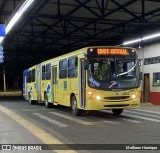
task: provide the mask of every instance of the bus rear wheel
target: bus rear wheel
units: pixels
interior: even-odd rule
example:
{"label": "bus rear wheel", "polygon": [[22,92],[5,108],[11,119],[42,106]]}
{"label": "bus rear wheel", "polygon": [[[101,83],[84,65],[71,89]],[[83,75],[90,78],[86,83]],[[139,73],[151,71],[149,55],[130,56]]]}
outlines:
{"label": "bus rear wheel", "polygon": [[45,104],[46,108],[51,108],[53,104],[49,102],[48,101],[48,97],[46,93],[45,96]]}
{"label": "bus rear wheel", "polygon": [[74,96],[72,96],[71,101],[71,105],[72,113],[76,116],[80,115],[80,110],[78,109],[76,97]]}
{"label": "bus rear wheel", "polygon": [[29,104],[32,105],[33,103],[33,101],[31,97],[30,93],[28,93],[29,97]]}
{"label": "bus rear wheel", "polygon": [[123,111],[123,109],[112,109],[113,114],[117,116],[118,116],[119,114],[120,116]]}

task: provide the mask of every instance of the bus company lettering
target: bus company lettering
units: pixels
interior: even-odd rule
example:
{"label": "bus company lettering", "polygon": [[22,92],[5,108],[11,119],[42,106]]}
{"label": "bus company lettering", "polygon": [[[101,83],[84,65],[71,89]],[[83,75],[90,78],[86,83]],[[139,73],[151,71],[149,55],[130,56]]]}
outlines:
{"label": "bus company lettering", "polygon": [[113,49],[109,48],[107,49],[97,49],[98,56],[99,55],[129,55],[128,51],[125,49],[118,49],[114,48],[116,49],[111,48]]}

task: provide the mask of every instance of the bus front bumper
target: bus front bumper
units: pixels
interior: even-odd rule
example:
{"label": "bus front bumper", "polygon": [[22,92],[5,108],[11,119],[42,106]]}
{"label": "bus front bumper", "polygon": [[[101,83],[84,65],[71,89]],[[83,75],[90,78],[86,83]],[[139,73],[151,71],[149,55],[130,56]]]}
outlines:
{"label": "bus front bumper", "polygon": [[136,109],[140,107],[140,98],[135,98],[137,99],[133,99],[125,101],[113,101],[115,102],[111,101],[100,101],[93,99],[91,99],[87,100],[87,110],[99,110],[114,109],[121,109],[128,108],[132,108]]}

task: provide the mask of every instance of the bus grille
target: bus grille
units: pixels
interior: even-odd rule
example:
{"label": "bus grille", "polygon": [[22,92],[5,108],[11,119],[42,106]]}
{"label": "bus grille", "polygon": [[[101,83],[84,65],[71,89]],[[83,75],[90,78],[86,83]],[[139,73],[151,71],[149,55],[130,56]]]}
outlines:
{"label": "bus grille", "polygon": [[104,105],[104,107],[125,107],[130,105],[128,104],[125,104],[121,105]]}
{"label": "bus grille", "polygon": [[129,99],[129,96],[119,96],[115,97],[104,97],[105,100],[109,101],[112,100],[110,101],[119,100],[125,100]]}

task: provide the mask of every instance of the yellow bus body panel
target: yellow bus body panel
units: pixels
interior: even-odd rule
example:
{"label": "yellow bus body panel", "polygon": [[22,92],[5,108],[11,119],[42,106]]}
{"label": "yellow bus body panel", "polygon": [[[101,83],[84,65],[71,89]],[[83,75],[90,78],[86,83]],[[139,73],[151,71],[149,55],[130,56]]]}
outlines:
{"label": "yellow bus body panel", "polygon": [[[88,96],[87,101],[87,110],[99,110],[112,109],[135,108],[139,108],[140,106],[140,98],[141,94],[140,92],[140,88],[134,88],[136,89],[132,89],[123,91],[109,91],[93,90],[94,89],[90,90],[93,92],[91,96]],[[97,96],[101,97],[100,98],[100,100],[97,100]],[[89,93],[89,88],[88,91]]]}

